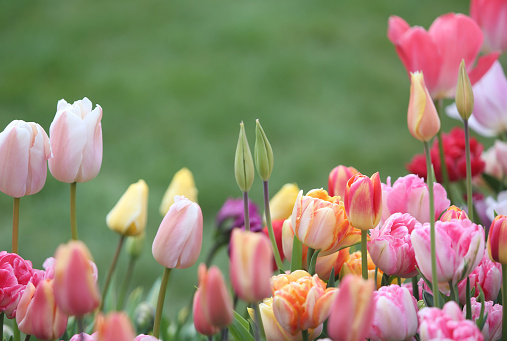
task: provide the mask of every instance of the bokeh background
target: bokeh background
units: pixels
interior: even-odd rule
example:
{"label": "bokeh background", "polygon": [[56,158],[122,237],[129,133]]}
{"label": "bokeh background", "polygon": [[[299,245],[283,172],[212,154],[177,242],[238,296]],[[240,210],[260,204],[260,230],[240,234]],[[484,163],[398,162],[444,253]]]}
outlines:
{"label": "bokeh background", "polygon": [[[255,139],[255,119],[259,118],[274,150],[275,163],[270,185],[272,195],[285,183],[296,182],[303,190],[326,187],[329,171],[339,164],[353,166],[368,176],[379,170],[383,182],[389,176],[396,178],[406,174],[405,166],[414,154],[422,152],[422,145],[411,137],[406,127],[406,113],[409,95],[409,79],[386,35],[388,17],[393,14],[403,17],[412,25],[428,27],[436,17],[448,12],[468,13],[469,2],[463,0],[289,1],[107,1],[2,1],[0,5],[0,128],[15,119],[39,122],[48,133],[58,100],[63,98],[70,102],[86,97],[103,108],[104,155],[101,172],[93,181],[78,185],[78,226],[80,239],[87,243],[99,267],[101,287],[119,237],[105,226],[105,216],[131,183],[143,178],[150,187],[148,227],[144,253],[137,264],[133,284],[148,289],[163,270],[150,255],[151,243],[162,218],[158,212],[160,201],[174,173],[182,167],[188,167],[194,175],[205,220],[205,236],[201,258],[209,251],[216,212],[227,198],[241,196],[234,179],[233,164],[240,122],[244,120],[251,147]],[[57,246],[70,238],[68,203],[70,185],[58,182],[48,173],[47,183],[41,193],[21,199],[20,254],[40,269],[46,257],[52,256]],[[166,298],[166,312],[172,317],[188,303],[196,284],[197,263],[191,269],[174,271]],[[0,249],[10,250],[12,215],[12,199],[0,192]],[[250,197],[261,205],[262,185],[257,176]],[[216,261],[227,271],[227,253],[223,249]],[[118,269],[119,279],[123,278],[127,257],[123,253]],[[444,131],[460,122],[443,117]]]}

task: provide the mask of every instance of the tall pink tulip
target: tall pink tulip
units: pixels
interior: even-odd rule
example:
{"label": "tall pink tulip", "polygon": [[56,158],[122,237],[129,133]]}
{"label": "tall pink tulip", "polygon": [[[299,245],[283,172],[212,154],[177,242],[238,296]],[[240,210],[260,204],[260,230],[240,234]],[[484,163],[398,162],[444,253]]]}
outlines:
{"label": "tall pink tulip", "polygon": [[17,198],[37,193],[42,189],[46,181],[47,169],[47,161],[51,155],[51,151],[48,136],[41,126],[32,122],[25,122],[21,120],[14,120],[0,134],[0,191],[12,197]]}
{"label": "tall pink tulip", "polygon": [[182,196],[175,196],[175,201],[163,219],[160,225],[152,245],[152,252],[155,260],[166,268],[176,268],[183,269],[192,266],[197,260],[201,251],[203,227],[203,221],[201,209],[199,205]]}
{"label": "tall pink tulip", "polygon": [[478,59],[476,67],[472,67],[479,52],[484,38],[480,28],[470,17],[460,14],[450,13],[438,17],[432,24],[428,31],[419,26],[410,27],[406,21],[394,15],[389,18],[387,36],[394,45],[398,54],[408,73],[419,71],[423,72],[427,87],[433,99],[453,97],[460,64],[463,58],[472,84],[481,78],[498,57],[498,53],[493,53]]}
{"label": "tall pink tulip", "polygon": [[347,167],[342,165],[339,165],[332,170],[329,175],[328,180],[328,191],[330,196],[339,196],[342,200],[344,199],[346,186],[349,179],[358,172],[355,168],[351,167]]}
{"label": "tall pink tulip", "polygon": [[362,230],[367,230],[375,227],[380,221],[382,214],[382,192],[379,174],[378,172],[371,176],[370,178],[360,173],[357,173],[348,180],[345,192],[344,202],[346,214],[351,225]]}
{"label": "tall pink tulip", "polygon": [[247,302],[252,303],[260,301],[271,296],[270,280],[272,272],[272,259],[273,255],[269,240],[262,234],[237,229],[233,229],[231,237],[230,252],[230,279],[233,288],[238,297]]}
{"label": "tall pink tulip", "polygon": [[134,329],[131,322],[126,314],[122,312],[111,312],[105,316],[100,313],[97,317],[96,323],[97,337],[97,341],[131,341],[135,338],[135,334]]}
{"label": "tall pink tulip", "polygon": [[484,41],[483,46],[486,51],[492,51],[499,50],[503,52],[507,49],[507,2],[503,0],[472,0],[470,6],[470,15],[480,27],[484,35]]}
{"label": "tall pink tulip", "polygon": [[76,101],[72,105],[68,103],[63,99],[58,102],[56,115],[50,127],[50,139],[53,156],[49,162],[49,169],[54,178],[59,181],[68,183],[79,182],[86,182],[96,177],[101,168],[103,148],[101,123],[102,113],[102,108],[98,105],[92,111],[92,102],[86,97],[81,100]]}

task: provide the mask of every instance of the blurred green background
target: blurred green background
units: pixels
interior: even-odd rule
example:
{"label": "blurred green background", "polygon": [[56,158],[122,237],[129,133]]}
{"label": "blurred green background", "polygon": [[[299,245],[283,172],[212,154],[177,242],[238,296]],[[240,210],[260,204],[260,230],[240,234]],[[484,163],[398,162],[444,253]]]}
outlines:
{"label": "blurred green background", "polygon": [[[160,201],[174,173],[182,167],[188,167],[194,175],[205,220],[205,237],[201,260],[209,249],[215,214],[227,198],[241,196],[234,179],[233,162],[240,121],[244,121],[251,147],[254,143],[255,119],[259,118],[274,150],[275,164],[270,186],[272,195],[286,182],[295,182],[305,191],[326,186],[329,171],[339,164],[353,166],[368,176],[379,170],[382,179],[406,175],[405,165],[414,154],[422,152],[422,144],[411,137],[406,127],[409,81],[405,71],[386,35],[388,17],[393,14],[403,17],[412,25],[428,27],[437,16],[449,12],[468,13],[469,2],[463,0],[315,1],[149,1],[2,1],[0,7],[0,128],[15,119],[39,122],[48,132],[56,110],[57,101],[63,98],[71,103],[86,96],[103,107],[104,155],[101,172],[93,181],[78,185],[78,225],[80,238],[87,243],[98,265],[102,285],[118,239],[105,225],[105,216],[130,184],[142,178],[150,187],[148,228],[144,254],[137,265],[134,284],[148,288],[163,271],[150,254],[151,243],[162,218],[158,212]],[[47,184],[40,193],[21,200],[20,254],[39,268],[46,257],[52,256],[57,246],[70,238],[68,205],[69,185],[57,182],[48,172]],[[173,271],[166,299],[166,311],[171,317],[188,302],[196,284],[197,264],[190,269]],[[0,193],[0,249],[10,250],[12,212],[12,199]],[[261,205],[261,181],[257,176],[250,197]],[[123,255],[119,265],[119,278],[123,278],[127,259]],[[226,255],[223,249],[217,261],[227,271]],[[445,131],[459,122],[444,118]]]}

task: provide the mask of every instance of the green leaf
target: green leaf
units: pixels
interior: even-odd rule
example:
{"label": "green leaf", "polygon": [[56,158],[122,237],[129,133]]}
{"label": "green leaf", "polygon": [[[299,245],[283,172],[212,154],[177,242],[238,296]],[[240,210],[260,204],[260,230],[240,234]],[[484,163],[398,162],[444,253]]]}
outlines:
{"label": "green leaf", "polygon": [[126,303],[124,311],[126,312],[129,317],[133,320],[136,307],[141,303],[142,299],[143,292],[143,288],[141,287],[137,287],[137,288],[133,290],[130,294]]}
{"label": "green leaf", "polygon": [[504,186],[501,181],[500,181],[496,178],[488,174],[484,173],[482,173],[482,177],[483,179],[490,188],[497,193],[498,193],[504,189]]}
{"label": "green leaf", "polygon": [[301,269],[303,269],[302,260],[302,251],[303,247],[302,242],[298,239],[296,235],[294,235],[293,239],[293,243],[291,259],[291,272]]}
{"label": "green leaf", "polygon": [[146,300],[148,302],[152,305],[150,306],[156,307],[157,305],[158,297],[160,289],[161,281],[161,277],[158,277],[156,281],[155,281],[148,294]]}
{"label": "green leaf", "polygon": [[327,285],[328,288],[332,287],[336,287],[335,276],[335,268],[333,267],[331,271],[329,279]]}
{"label": "green leaf", "polygon": [[254,341],[254,340],[253,336],[249,333],[249,324],[247,320],[246,320],[235,311],[234,312],[234,319],[232,323],[229,327],[230,332],[234,336],[235,340],[248,341]]}

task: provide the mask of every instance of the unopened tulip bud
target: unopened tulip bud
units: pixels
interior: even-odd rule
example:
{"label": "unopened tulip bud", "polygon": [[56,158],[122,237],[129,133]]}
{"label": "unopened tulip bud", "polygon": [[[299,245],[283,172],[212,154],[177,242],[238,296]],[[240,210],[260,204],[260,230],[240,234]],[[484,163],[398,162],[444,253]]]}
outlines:
{"label": "unopened tulip bud", "polygon": [[349,179],[358,172],[355,168],[351,167],[347,167],[342,165],[339,165],[332,170],[329,175],[328,180],[328,191],[330,196],[339,196],[343,201],[345,194],[346,186]]}
{"label": "unopened tulip bud", "polygon": [[112,312],[105,316],[100,314],[97,318],[96,322],[97,338],[100,341],[132,341],[136,336],[132,324],[130,320],[126,314],[122,312]]}
{"label": "unopened tulip bud", "polygon": [[467,120],[472,114],[474,106],[474,97],[471,83],[466,69],[464,60],[462,60],[460,65],[456,90],[455,99],[457,109],[460,115],[463,120]]}
{"label": "unopened tulip bud", "polygon": [[344,202],[346,213],[350,224],[356,228],[363,230],[366,230],[374,228],[378,225],[382,216],[382,191],[379,173],[377,172],[370,178],[360,173],[355,174],[347,183]]}
{"label": "unopened tulip bud", "polygon": [[183,168],[175,173],[172,180],[163,197],[159,210],[161,215],[164,216],[168,211],[170,207],[174,202],[174,197],[177,195],[184,196],[193,202],[197,202],[198,189],[197,190],[192,172],[187,168]]}
{"label": "unopened tulip bud", "polygon": [[256,121],[256,128],[255,155],[255,159],[257,170],[259,174],[263,181],[267,181],[269,179],[273,169],[273,152],[269,142],[262,128],[258,119]]}
{"label": "unopened tulip bud", "polygon": [[408,119],[408,127],[411,134],[417,139],[424,142],[428,142],[437,134],[440,129],[440,120],[436,109],[428,90],[425,85],[424,78],[422,72],[411,73],[411,81],[410,96],[407,119]]}
{"label": "unopened tulip bud", "polygon": [[270,207],[271,217],[272,221],[281,220],[281,219],[285,220],[291,216],[294,206],[297,197],[299,192],[299,187],[295,184],[285,184],[273,197],[270,201]]}
{"label": "unopened tulip bud", "polygon": [[138,235],[144,231],[145,229],[147,218],[148,194],[148,187],[144,181],[145,180],[139,180],[136,184],[131,184],[127,190],[106,217],[106,223],[110,229],[124,236],[133,236]]}
{"label": "unopened tulip bud", "polygon": [[492,261],[498,262],[502,264],[507,264],[507,216],[503,215],[497,215],[493,221],[490,227],[489,232],[487,243],[487,247],[488,253]]}
{"label": "unopened tulip bud", "polygon": [[254,169],[253,160],[247,140],[243,122],[240,122],[240,131],[235,157],[235,174],[236,180],[242,192],[248,192],[254,180]]}

